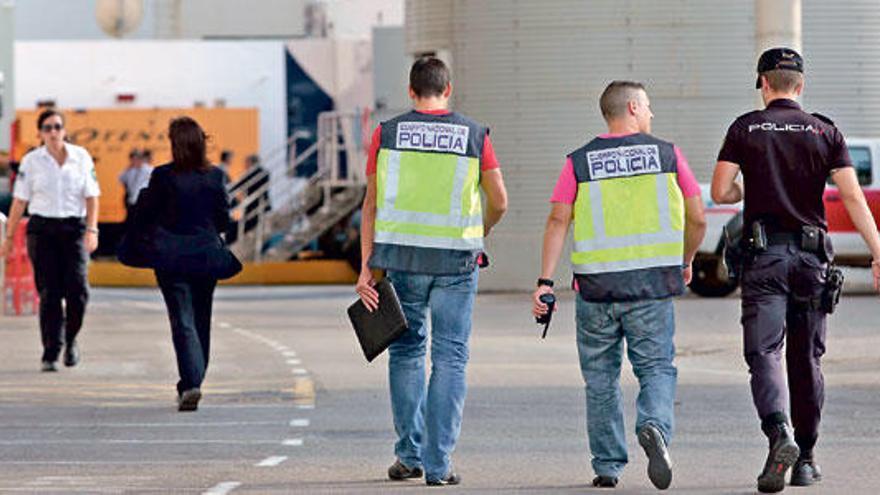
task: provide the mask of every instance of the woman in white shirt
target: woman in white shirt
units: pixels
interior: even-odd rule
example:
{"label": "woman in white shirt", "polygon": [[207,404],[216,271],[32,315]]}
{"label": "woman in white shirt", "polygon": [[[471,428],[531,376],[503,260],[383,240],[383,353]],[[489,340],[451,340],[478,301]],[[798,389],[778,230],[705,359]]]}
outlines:
{"label": "woman in white shirt", "polygon": [[27,248],[34,270],[35,284],[40,297],[39,319],[43,346],[42,371],[58,371],[57,362],[63,346],[65,366],[76,366],[81,356],[75,339],[81,328],[88,298],[87,269],[88,255],[96,250],[98,245],[98,197],[100,193],[93,160],[84,148],[65,142],[64,117],[57,111],[49,108],[39,115],[37,124],[43,145],[23,157],[15,183],[5,241],[0,249],[0,255],[6,255],[17,226],[26,208],[30,215],[27,227]]}

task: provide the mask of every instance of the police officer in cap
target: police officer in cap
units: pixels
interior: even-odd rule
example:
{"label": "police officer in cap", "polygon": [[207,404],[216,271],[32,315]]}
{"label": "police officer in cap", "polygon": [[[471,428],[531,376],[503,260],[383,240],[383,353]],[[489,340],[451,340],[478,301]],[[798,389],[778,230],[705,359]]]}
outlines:
{"label": "police officer in cap", "polygon": [[[847,212],[871,250],[874,287],[880,292],[880,237],[861,190],[842,135],[831,120],[821,115],[805,113],[795,100],[804,89],[803,59],[794,49],[776,48],[765,51],[758,61],[756,85],[767,108],[740,116],[730,127],[718,157],[712,183],[712,200],[723,205],[744,201],[745,243],[749,254],[744,261],[742,281],[742,319],[745,357],[750,373],[753,400],[769,443],[769,453],[763,470],[757,479],[760,492],[778,492],[784,489],[786,472],[792,465],[791,485],[806,487],[822,479],[813,457],[824,398],[824,383],[819,361],[825,349],[825,334],[828,294],[828,265],[833,259],[823,204],[823,193],[828,177],[836,184]],[[788,380],[781,364],[784,339]],[[741,183],[735,180],[740,171],[744,175]]]}

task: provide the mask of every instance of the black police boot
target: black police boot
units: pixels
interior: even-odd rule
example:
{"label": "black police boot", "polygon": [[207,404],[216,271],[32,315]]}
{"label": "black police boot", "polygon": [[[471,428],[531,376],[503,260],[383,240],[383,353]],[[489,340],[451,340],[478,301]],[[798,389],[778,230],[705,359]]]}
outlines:
{"label": "black police boot", "polygon": [[606,476],[602,475],[598,475],[593,479],[592,484],[593,487],[602,488],[616,488],[618,482],[618,478],[614,477]]}
{"label": "black police boot", "polygon": [[396,481],[410,479],[421,478],[423,474],[422,468],[418,467],[409,468],[398,459],[393,465],[388,468],[388,476],[390,480],[394,480]]}
{"label": "black police boot", "polygon": [[74,341],[67,344],[64,350],[64,365],[68,367],[72,367],[77,365],[80,360],[80,352],[77,345],[75,341]]}
{"label": "black police boot", "polygon": [[798,458],[800,451],[793,438],[793,434],[789,425],[783,422],[766,428],[770,441],[770,447],[764,468],[757,480],[758,490],[763,493],[775,493],[784,490],[786,473]]}
{"label": "black police boot", "polygon": [[647,470],[649,478],[653,485],[660,490],[665,490],[670,486],[672,478],[672,465],[665,442],[659,430],[652,425],[648,424],[641,428],[638,435],[638,439],[647,456],[649,461]]}
{"label": "black police boot", "polygon": [[822,480],[822,475],[819,467],[813,459],[798,459],[793,468],[790,483],[793,486],[809,486]]}

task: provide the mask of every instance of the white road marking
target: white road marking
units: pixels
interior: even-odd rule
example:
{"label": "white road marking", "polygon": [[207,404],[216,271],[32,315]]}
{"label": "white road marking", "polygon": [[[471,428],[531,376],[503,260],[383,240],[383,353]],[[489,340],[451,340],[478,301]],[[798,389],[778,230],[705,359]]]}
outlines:
{"label": "white road marking", "polygon": [[233,490],[239,487],[242,483],[234,481],[228,481],[219,483],[213,487],[203,493],[202,495],[225,495],[229,493]]}
{"label": "white road marking", "polygon": [[288,357],[292,358],[297,356],[296,352],[291,350],[287,350],[287,351],[282,352],[282,354],[284,357]]}
{"label": "white road marking", "polygon": [[219,325],[219,327],[224,328],[230,328],[231,326],[229,323],[225,322],[220,322]]}
{"label": "white road marking", "polygon": [[272,467],[277,466],[287,460],[289,458],[286,456],[271,456],[261,461],[254,466],[259,467]]}
{"label": "white road marking", "polygon": [[86,445],[97,444],[120,445],[199,445],[203,444],[234,445],[264,445],[277,444],[273,441],[247,440],[208,440],[186,439],[162,440],[125,439],[113,440],[52,440],[26,439],[24,440],[0,440],[0,445],[14,446],[23,445]]}
{"label": "white road marking", "polygon": [[[301,409],[306,410],[315,409],[315,405],[313,404],[299,404],[295,406],[297,409]],[[212,406],[215,407],[217,406]]]}
{"label": "white road marking", "polygon": [[302,363],[303,362],[299,359],[287,359],[286,362],[289,365],[301,365]]}
{"label": "white road marking", "polygon": [[57,429],[72,428],[94,428],[98,427],[119,428],[163,428],[168,427],[172,428],[181,427],[221,427],[244,426],[281,426],[283,423],[276,421],[230,421],[226,422],[190,423],[75,423],[67,424],[63,423],[47,424],[0,424],[0,428],[28,429],[30,428],[39,429],[52,428]]}
{"label": "white road marking", "polygon": [[307,375],[308,373],[308,371],[306,369],[302,368],[294,368],[291,372],[295,375]]}
{"label": "white road marking", "polygon": [[308,427],[310,423],[310,419],[293,419],[289,422],[289,426],[294,427]]}
{"label": "white road marking", "polygon": [[303,439],[298,438],[294,438],[292,439],[287,439],[282,442],[282,445],[287,446],[302,446],[303,444]]}

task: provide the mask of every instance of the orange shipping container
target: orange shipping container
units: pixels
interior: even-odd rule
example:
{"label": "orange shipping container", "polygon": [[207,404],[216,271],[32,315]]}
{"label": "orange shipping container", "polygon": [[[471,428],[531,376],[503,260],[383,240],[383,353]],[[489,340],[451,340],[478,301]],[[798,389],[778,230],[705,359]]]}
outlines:
{"label": "orange shipping container", "polygon": [[[88,149],[95,162],[96,170],[102,193],[99,218],[100,223],[117,223],[125,220],[124,190],[118,179],[128,164],[128,154],[133,149],[150,149],[153,153],[153,165],[166,164],[171,158],[170,144],[167,138],[168,123],[175,117],[187,115],[199,122],[208,135],[208,159],[217,164],[221,150],[231,150],[236,154],[229,174],[234,178],[242,174],[244,157],[259,152],[258,110],[251,108],[192,108],[188,109],[109,109],[71,110],[63,111],[69,141]],[[36,123],[39,110],[16,112],[20,127],[14,147],[17,161],[31,148],[40,146]]]}

